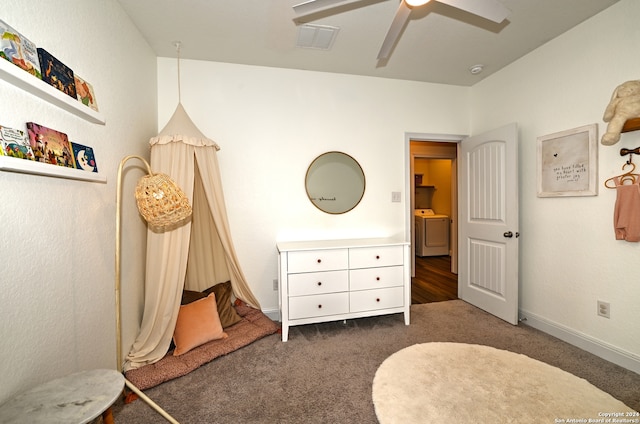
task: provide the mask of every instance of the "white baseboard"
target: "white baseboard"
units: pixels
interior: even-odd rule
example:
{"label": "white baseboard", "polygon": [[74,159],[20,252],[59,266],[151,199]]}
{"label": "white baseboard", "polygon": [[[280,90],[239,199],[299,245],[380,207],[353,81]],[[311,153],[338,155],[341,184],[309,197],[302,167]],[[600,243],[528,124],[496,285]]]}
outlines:
{"label": "white baseboard", "polygon": [[522,309],[520,311],[521,323],[537,329],[584,350],[615,364],[640,374],[640,356],[628,352],[567,327],[549,320]]}
{"label": "white baseboard", "polygon": [[280,322],[280,313],[279,309],[264,309],[261,311],[273,321],[278,322]]}

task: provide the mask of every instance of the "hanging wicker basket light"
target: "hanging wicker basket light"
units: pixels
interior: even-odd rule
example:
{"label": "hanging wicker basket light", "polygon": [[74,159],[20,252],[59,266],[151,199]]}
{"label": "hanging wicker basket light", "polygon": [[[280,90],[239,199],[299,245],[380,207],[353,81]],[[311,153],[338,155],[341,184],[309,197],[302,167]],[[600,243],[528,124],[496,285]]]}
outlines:
{"label": "hanging wicker basket light", "polygon": [[161,228],[167,227],[181,222],[187,218],[192,214],[192,209],[185,194],[167,174],[158,173],[147,175],[141,178],[136,187],[135,196],[138,208],[140,213],[150,226]]}

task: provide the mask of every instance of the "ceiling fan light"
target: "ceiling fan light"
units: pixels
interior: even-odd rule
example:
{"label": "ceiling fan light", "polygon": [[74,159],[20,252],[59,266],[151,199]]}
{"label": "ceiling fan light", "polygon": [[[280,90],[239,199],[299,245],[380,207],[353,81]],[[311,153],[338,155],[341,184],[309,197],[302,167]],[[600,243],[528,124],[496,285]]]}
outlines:
{"label": "ceiling fan light", "polygon": [[411,7],[419,7],[424,5],[430,1],[431,0],[405,0],[406,4]]}

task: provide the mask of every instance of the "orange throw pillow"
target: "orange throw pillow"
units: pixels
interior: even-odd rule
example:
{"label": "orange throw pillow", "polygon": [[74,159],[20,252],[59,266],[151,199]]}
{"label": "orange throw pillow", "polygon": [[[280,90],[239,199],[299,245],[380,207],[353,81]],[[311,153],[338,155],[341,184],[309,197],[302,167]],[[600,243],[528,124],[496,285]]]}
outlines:
{"label": "orange throw pillow", "polygon": [[223,331],[217,309],[215,295],[214,292],[205,298],[196,301],[189,304],[180,306],[176,325],[173,338],[176,347],[172,356],[179,356],[209,341],[226,338],[227,334]]}

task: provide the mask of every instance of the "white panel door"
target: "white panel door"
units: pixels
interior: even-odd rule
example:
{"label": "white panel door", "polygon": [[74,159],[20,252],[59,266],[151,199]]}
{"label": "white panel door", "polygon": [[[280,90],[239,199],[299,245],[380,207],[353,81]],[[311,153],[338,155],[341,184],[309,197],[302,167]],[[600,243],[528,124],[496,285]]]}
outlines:
{"label": "white panel door", "polygon": [[511,124],[501,128],[463,140],[460,147],[459,248],[459,297],[464,300],[514,325],[518,322],[518,191],[518,149],[517,124]]}

